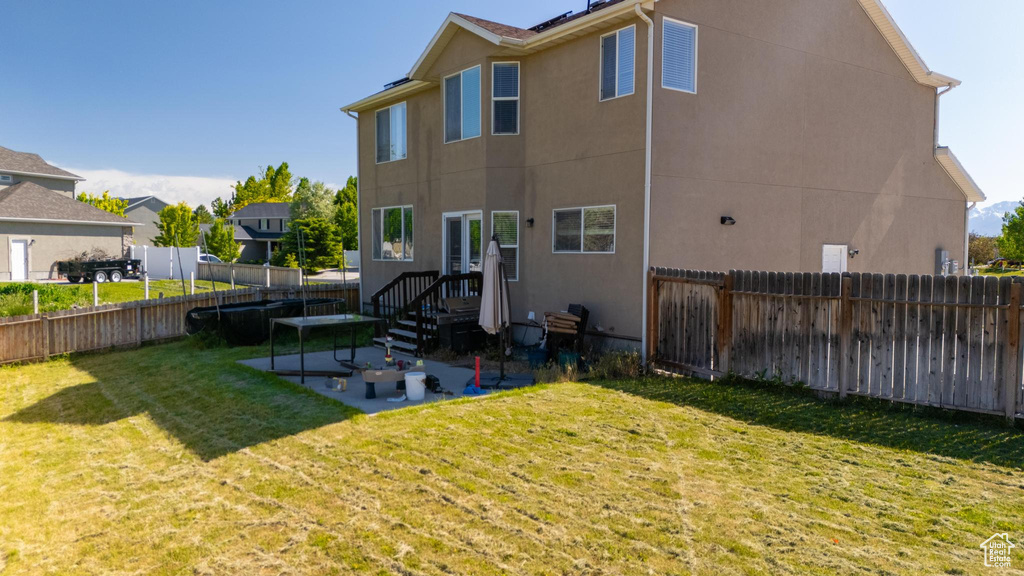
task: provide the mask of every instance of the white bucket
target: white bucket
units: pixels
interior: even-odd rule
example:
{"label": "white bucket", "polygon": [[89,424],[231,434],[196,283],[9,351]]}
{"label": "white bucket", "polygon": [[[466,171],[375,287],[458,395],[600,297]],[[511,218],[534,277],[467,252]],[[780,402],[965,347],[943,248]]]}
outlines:
{"label": "white bucket", "polygon": [[423,372],[410,372],[405,375],[406,393],[408,400],[413,401],[419,401],[425,399],[425,384],[426,374]]}

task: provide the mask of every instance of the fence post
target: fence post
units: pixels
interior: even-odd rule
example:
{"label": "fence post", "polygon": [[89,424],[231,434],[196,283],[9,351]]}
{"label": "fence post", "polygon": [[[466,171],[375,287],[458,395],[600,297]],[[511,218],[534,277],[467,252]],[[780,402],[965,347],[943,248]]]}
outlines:
{"label": "fence post", "polygon": [[41,317],[42,325],[42,333],[43,350],[44,360],[48,361],[50,357],[49,318],[45,315]]}
{"label": "fence post", "polygon": [[190,273],[190,295],[194,295],[195,293],[195,272],[193,271],[191,272]]}
{"label": "fence post", "polygon": [[853,313],[851,300],[852,290],[852,277],[844,276],[841,280],[840,309],[840,322],[839,329],[840,333],[839,378],[839,398],[846,398],[851,376],[849,369],[852,349]]}
{"label": "fence post", "polygon": [[266,275],[266,279],[265,286],[268,288],[272,287],[271,286],[271,272],[270,267],[266,267],[265,270]]}
{"label": "fence post", "polygon": [[39,314],[39,299],[38,290],[33,290],[33,314]]}
{"label": "fence post", "polygon": [[150,298],[150,286],[148,272],[144,272],[143,276],[144,282],[144,299],[147,300]]}
{"label": "fence post", "polygon": [[98,282],[94,281],[93,284],[93,305],[94,307],[98,306],[99,299],[98,296]]}
{"label": "fence post", "polygon": [[652,267],[648,272],[648,288],[649,292],[648,303],[648,325],[647,342],[646,359],[648,364],[652,364],[657,354],[656,338],[659,333],[658,323],[659,321],[659,288],[655,269]]}
{"label": "fence post", "polygon": [[718,323],[718,365],[715,369],[727,376],[730,369],[732,347],[733,299],[732,295],[734,284],[734,275],[730,272],[724,275],[723,285],[720,291]]}
{"label": "fence post", "polygon": [[143,332],[142,321],[141,306],[136,304],[135,309],[136,344],[137,347],[141,347],[143,340]]}
{"label": "fence post", "polygon": [[1015,282],[1010,285],[1010,298],[1009,307],[1007,311],[1008,327],[1007,343],[1005,347],[1006,357],[1004,363],[1006,370],[1005,381],[1003,385],[1003,402],[1006,419],[1014,420],[1017,410],[1016,404],[1021,383],[1018,360],[1018,355],[1020,344],[1020,325],[1022,292],[1024,292],[1024,285]]}
{"label": "fence post", "polygon": [[233,263],[230,266],[230,282],[231,290],[235,290],[235,271]]}

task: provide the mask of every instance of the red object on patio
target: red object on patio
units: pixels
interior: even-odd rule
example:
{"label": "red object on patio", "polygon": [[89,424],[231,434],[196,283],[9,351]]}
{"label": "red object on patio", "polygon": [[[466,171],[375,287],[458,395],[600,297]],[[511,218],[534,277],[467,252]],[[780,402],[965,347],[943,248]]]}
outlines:
{"label": "red object on patio", "polygon": [[475,387],[479,390],[481,382],[480,369],[480,358],[478,355],[475,359]]}

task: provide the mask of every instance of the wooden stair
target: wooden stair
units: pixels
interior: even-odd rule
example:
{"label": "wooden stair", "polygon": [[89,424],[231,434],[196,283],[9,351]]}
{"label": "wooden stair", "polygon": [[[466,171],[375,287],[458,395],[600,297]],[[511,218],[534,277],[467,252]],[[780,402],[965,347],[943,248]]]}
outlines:
{"label": "wooden stair", "polygon": [[[388,329],[387,333],[392,339],[391,345],[394,350],[418,356],[417,352],[415,311],[411,311],[407,313],[408,318],[397,320],[394,325]],[[429,349],[434,347],[438,337],[436,321],[436,312],[426,312],[423,314],[424,322],[423,344],[425,348]],[[379,348],[386,348],[386,337],[373,338],[374,345]]]}

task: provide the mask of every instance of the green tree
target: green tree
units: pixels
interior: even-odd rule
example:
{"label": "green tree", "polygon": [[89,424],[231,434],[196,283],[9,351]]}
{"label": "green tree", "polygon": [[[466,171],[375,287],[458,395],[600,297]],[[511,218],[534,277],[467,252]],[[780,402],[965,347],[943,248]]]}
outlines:
{"label": "green tree", "polygon": [[200,204],[193,212],[199,224],[213,224],[215,219],[208,209],[204,205]]}
{"label": "green tree", "polygon": [[155,223],[160,233],[154,240],[154,245],[160,247],[188,247],[195,246],[199,235],[199,224],[190,207],[185,202],[164,207],[158,214],[159,221]]}
{"label": "green tree", "polygon": [[289,202],[292,192],[292,184],[293,178],[289,170],[287,162],[282,162],[279,167],[268,166],[264,171],[263,177],[259,179],[252,175],[244,182],[236,182],[235,189],[231,202],[231,211],[237,211],[252,203],[271,202]]}
{"label": "green tree", "polygon": [[338,190],[335,196],[335,203],[337,208],[334,220],[340,231],[344,248],[348,250],[358,250],[358,217],[357,194],[357,178],[349,177],[345,187]]}
{"label": "green tree", "polygon": [[211,207],[213,215],[217,218],[227,218],[231,215],[232,211],[230,203],[225,201],[218,197],[211,202]]}
{"label": "green tree", "polygon": [[997,239],[993,237],[984,236],[974,233],[969,233],[969,260],[971,264],[978,265],[985,264],[995,259],[997,247]]}
{"label": "green tree", "polygon": [[997,240],[1000,257],[1016,261],[1024,261],[1024,202],[1021,202],[1013,212],[1007,212],[1004,216],[1001,236]]}
{"label": "green tree", "polygon": [[123,217],[125,216],[125,210],[128,205],[128,201],[119,198],[111,197],[109,191],[105,191],[99,196],[82,192],[77,196],[77,200],[91,205],[95,207],[113,214]]}
{"label": "green tree", "polygon": [[320,218],[308,218],[299,220],[294,220],[289,223],[289,229],[282,238],[279,250],[275,252],[272,261],[273,265],[284,266],[303,261],[299,256],[298,234],[301,230],[304,249],[305,271],[309,273],[316,273],[323,269],[338,267],[343,258],[340,232],[337,227],[332,221]]}
{"label": "green tree", "polygon": [[207,252],[219,258],[225,262],[233,262],[240,256],[240,245],[234,238],[234,227],[227,224],[226,219],[218,218],[213,223],[207,232],[203,233],[205,242],[204,248]]}
{"label": "green tree", "polygon": [[290,207],[290,216],[292,220],[298,220],[310,218],[315,218],[333,221],[337,207],[335,203],[335,191],[329,188],[322,182],[316,182],[311,185],[307,178],[302,178],[294,191]]}

